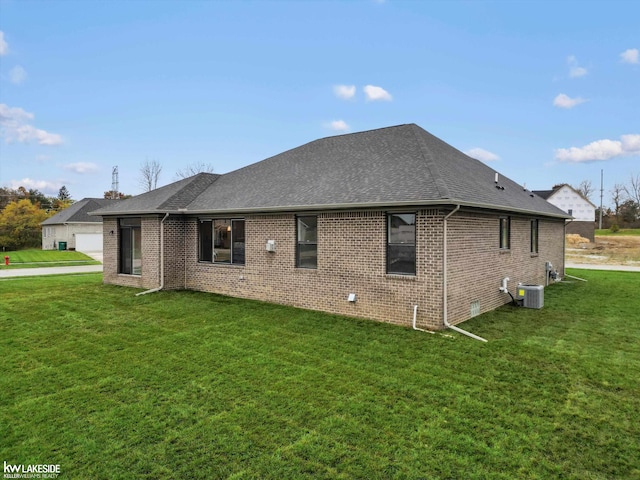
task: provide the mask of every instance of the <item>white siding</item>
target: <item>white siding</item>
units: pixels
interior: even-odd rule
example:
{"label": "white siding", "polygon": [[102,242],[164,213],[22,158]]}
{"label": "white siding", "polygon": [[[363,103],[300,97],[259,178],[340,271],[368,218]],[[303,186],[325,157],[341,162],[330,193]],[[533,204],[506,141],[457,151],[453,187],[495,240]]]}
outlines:
{"label": "white siding", "polygon": [[548,198],[549,202],[554,205],[573,216],[576,221],[587,221],[591,222],[595,221],[595,207],[588,201],[571,188],[567,186],[564,186]]}

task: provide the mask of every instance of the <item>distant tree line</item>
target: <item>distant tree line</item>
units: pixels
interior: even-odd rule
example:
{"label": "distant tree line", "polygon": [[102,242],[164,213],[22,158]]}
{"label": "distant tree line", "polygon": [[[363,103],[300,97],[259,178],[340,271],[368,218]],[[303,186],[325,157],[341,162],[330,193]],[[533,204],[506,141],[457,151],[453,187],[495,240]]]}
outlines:
{"label": "distant tree line", "polygon": [[[621,228],[640,228],[640,174],[634,174],[632,173],[626,183],[616,183],[609,192],[610,206],[603,206],[603,228],[610,228],[614,226]],[[593,203],[599,206],[599,201],[595,201],[590,198],[592,194],[597,193],[590,181],[584,180],[578,186],[574,188]],[[600,208],[596,208],[596,220],[599,218]]]}
{"label": "distant tree line", "polygon": [[70,206],[74,201],[64,185],[55,197],[45,195],[37,189],[28,189],[21,187],[14,189],[0,186],[0,247],[3,251],[30,248],[37,248],[41,246],[41,223],[49,217]]}

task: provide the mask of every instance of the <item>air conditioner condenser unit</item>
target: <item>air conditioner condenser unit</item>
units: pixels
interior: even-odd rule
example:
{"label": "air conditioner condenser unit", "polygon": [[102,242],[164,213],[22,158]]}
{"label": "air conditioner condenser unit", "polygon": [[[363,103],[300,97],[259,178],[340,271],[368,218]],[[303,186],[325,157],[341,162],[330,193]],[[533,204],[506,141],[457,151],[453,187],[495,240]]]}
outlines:
{"label": "air conditioner condenser unit", "polygon": [[517,297],[523,307],[528,308],[541,309],[544,305],[544,285],[518,285],[517,290]]}

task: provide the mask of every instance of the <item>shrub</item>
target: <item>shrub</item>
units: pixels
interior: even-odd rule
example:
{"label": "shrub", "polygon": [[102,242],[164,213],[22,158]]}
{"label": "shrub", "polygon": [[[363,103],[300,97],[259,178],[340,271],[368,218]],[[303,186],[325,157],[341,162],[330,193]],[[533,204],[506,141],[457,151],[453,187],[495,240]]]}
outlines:
{"label": "shrub", "polygon": [[616,224],[612,224],[610,228],[610,231],[613,233],[615,233],[619,231],[620,229],[618,225]]}

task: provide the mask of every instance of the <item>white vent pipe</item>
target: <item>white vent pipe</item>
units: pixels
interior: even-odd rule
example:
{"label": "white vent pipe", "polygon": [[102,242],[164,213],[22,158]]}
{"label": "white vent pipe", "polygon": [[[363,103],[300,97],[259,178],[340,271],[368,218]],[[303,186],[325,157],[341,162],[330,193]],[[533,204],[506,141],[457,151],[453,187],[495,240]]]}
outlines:
{"label": "white vent pipe", "polygon": [[417,327],[416,323],[417,317],[417,313],[418,305],[414,305],[413,310],[413,329],[416,330],[427,333],[434,334],[435,332],[423,329]]}

